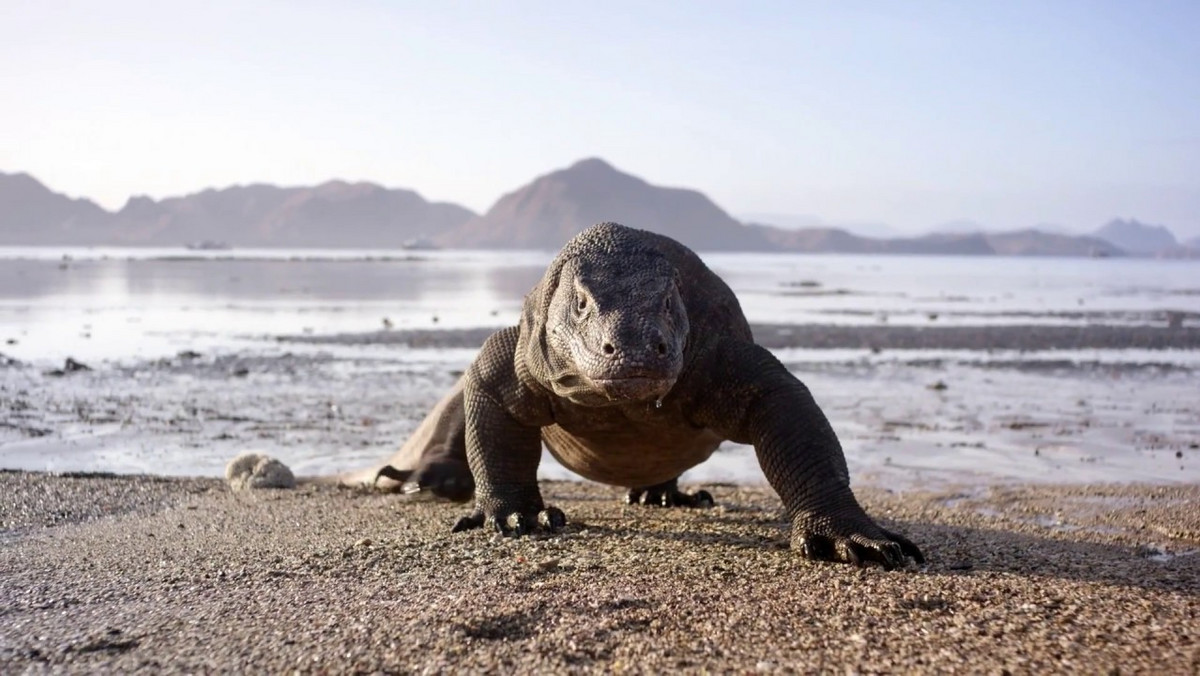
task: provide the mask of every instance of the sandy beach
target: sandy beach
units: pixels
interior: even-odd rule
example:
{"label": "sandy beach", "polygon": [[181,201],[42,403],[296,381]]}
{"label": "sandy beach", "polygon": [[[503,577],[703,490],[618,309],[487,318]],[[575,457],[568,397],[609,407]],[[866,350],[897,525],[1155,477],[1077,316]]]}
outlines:
{"label": "sandy beach", "polygon": [[819,671],[881,672],[944,671],[970,672],[1195,673],[1200,666],[1200,486],[1118,486],[1004,487],[896,494],[875,488],[858,491],[870,511],[921,544],[930,558],[927,566],[894,572],[804,561],[788,549],[778,500],[768,489],[712,486],[720,506],[707,511],[669,511],[621,504],[614,489],[578,483],[550,483],[543,490],[572,520],[565,534],[549,538],[503,539],[481,533],[451,535],[447,529],[464,507],[326,486],[234,493],[221,480],[7,473],[0,474],[3,536],[0,546],[0,668],[2,672],[399,672]]}

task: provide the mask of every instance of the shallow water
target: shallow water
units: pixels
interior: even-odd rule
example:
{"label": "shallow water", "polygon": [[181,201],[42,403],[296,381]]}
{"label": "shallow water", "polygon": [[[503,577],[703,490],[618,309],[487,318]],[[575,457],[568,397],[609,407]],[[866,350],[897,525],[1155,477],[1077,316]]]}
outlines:
{"label": "shallow water", "polygon": [[[0,422],[0,467],[216,475],[232,455],[251,448],[270,451],[305,475],[354,469],[389,456],[472,357],[472,349],[415,349],[392,345],[278,343],[278,336],[358,334],[391,328],[445,329],[515,325],[522,297],[541,275],[550,252],[458,252],[73,250],[0,248],[0,353],[26,365],[0,369],[0,404],[9,408]],[[810,385],[842,439],[855,480],[900,485],[945,480],[1200,481],[1200,418],[1195,401],[1200,350],[889,350],[784,348],[775,353]],[[1200,324],[1200,264],[1187,261],[715,254],[704,257],[737,293],[751,322],[937,326],[1054,325],[1165,326],[1167,312],[1183,313],[1186,327]],[[762,481],[752,449],[730,445],[686,477],[698,481]],[[55,379],[44,374],[69,356],[89,363],[97,370]],[[203,354],[195,363],[174,356],[185,349]],[[565,469],[545,463],[546,476],[566,476]]]}
{"label": "shallow water", "polygon": [[[254,250],[218,252],[148,249],[85,249],[81,250],[0,248],[0,351],[23,360],[75,358],[102,359],[169,354],[181,345],[217,346],[263,335],[370,331],[383,328],[385,317],[396,329],[515,325],[522,297],[540,277],[550,252],[400,252]],[[985,257],[859,256],[775,254],[710,254],[704,258],[735,290],[751,322],[799,323],[951,325],[1037,324],[1164,324],[1166,311],[1185,312],[1191,325],[1200,324],[1200,263],[1135,259],[1041,259]]]}

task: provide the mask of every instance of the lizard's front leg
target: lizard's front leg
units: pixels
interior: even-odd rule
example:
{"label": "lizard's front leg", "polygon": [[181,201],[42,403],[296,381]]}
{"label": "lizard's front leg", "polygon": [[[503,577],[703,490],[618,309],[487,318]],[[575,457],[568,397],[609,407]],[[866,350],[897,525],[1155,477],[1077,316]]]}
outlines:
{"label": "lizard's front leg", "polygon": [[566,518],[562,511],[544,504],[537,482],[537,469],[541,456],[541,436],[539,427],[523,424],[512,416],[487,389],[485,384],[469,379],[466,386],[466,440],[468,461],[476,483],[474,512],[458,521],[453,528],[454,532],[482,527],[506,534],[525,535],[537,529],[555,531],[565,526]]}
{"label": "lizard's front leg", "polygon": [[829,422],[805,386],[765,349],[751,343],[728,341],[717,347],[706,362],[710,366],[703,389],[707,394],[697,402],[696,417],[736,442],[752,443],[769,484],[779,493],[792,524],[791,545],[808,558],[862,564],[873,561],[889,569],[902,566],[906,556],[921,564],[925,560],[919,548],[905,537],[882,528],[864,512],[851,491],[843,450]]}
{"label": "lizard's front leg", "polygon": [[925,560],[919,548],[905,537],[880,527],[864,511],[851,491],[843,453],[834,431],[804,385],[797,380],[795,385],[778,391],[750,413],[751,434],[761,466],[769,482],[780,495],[792,524],[791,543],[807,558],[861,564],[875,562],[888,569],[902,566],[907,556],[922,564]]}

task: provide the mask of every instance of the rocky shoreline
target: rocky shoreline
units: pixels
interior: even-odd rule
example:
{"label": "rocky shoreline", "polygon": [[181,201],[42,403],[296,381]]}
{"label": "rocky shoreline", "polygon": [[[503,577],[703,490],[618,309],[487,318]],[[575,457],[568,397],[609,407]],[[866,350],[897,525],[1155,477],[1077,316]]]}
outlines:
{"label": "rocky shoreline", "polygon": [[[851,349],[885,350],[892,349],[1014,350],[1018,351],[1100,349],[1200,349],[1200,326],[1167,327],[1165,322],[1159,326],[1091,324],[1086,325],[897,326],[883,325],[757,324],[752,326],[756,342],[768,348]],[[400,345],[423,348],[478,348],[496,328],[467,328],[463,329],[412,329],[325,335],[289,335],[276,338],[281,343],[359,345]]]}

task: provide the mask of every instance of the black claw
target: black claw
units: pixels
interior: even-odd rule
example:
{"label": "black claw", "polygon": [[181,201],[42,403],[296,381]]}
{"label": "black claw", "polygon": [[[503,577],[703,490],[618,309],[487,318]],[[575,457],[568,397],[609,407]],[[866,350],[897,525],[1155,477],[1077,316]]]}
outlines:
{"label": "black claw", "polygon": [[892,570],[903,565],[904,558],[899,545],[893,542],[888,542],[876,548],[870,548],[868,551],[872,554],[871,558],[877,562],[887,570]]}
{"label": "black claw", "polygon": [[459,519],[452,528],[452,533],[481,528],[484,524],[485,518],[481,512],[465,516]]}
{"label": "black claw", "polygon": [[513,534],[519,537],[527,535],[533,531],[533,524],[530,523],[530,519],[523,513],[518,512],[509,516],[506,520],[506,524]]}
{"label": "black claw", "polygon": [[904,546],[905,554],[909,556],[918,564],[925,564],[926,560],[922,552],[916,546],[909,542],[908,546]]}
{"label": "black claw", "polygon": [[833,543],[826,537],[818,535],[808,535],[800,538],[799,542],[801,549],[801,553],[807,558],[811,560],[835,560]]}
{"label": "black claw", "polygon": [[555,507],[548,507],[539,514],[539,525],[543,528],[552,532],[562,529],[566,524],[566,517],[562,510]]}
{"label": "black claw", "polygon": [[715,502],[710,493],[704,490],[700,490],[692,494],[685,493],[674,487],[674,482],[670,482],[670,486],[663,485],[644,488],[631,489],[626,496],[627,504],[639,504],[645,506],[662,507],[666,508],[677,507],[697,508],[698,507],[714,507]]}
{"label": "black claw", "polygon": [[839,541],[835,547],[839,554],[839,558],[845,562],[855,566],[862,566],[864,559],[857,550],[858,545],[850,542],[843,541]]}
{"label": "black claw", "polygon": [[372,485],[377,485],[380,478],[387,478],[402,483],[406,482],[413,474],[413,470],[400,470],[390,465],[386,465],[379,469],[373,480]]}
{"label": "black claw", "polygon": [[896,543],[899,547],[903,555],[910,557],[918,564],[925,564],[925,558],[920,549],[911,541],[904,536],[896,533],[884,530],[884,533],[886,537]]}

